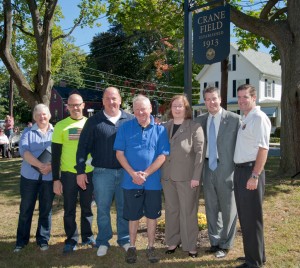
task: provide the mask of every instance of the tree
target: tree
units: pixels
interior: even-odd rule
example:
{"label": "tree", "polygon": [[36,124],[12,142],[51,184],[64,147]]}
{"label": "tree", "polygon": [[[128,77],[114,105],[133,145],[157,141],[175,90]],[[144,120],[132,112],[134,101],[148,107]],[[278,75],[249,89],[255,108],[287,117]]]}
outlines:
{"label": "tree", "polygon": [[[183,37],[184,27],[183,0],[141,0],[137,1],[123,0],[108,0],[108,20],[112,23],[121,23],[125,31],[128,35],[137,31],[148,31],[156,33],[160,46],[158,50],[154,52],[147,60],[153,60],[157,69],[157,75],[160,82],[175,86],[174,82],[175,81],[181,81],[175,85],[180,87],[184,83],[183,76]],[[198,103],[199,99],[199,91],[194,89],[193,92],[193,103]],[[200,67],[193,64],[193,78],[197,75]],[[178,93],[182,93],[182,89],[172,89],[172,91],[178,91]],[[193,84],[198,83],[197,80],[193,80]]]}
{"label": "tree", "polygon": [[[51,75],[52,71],[52,48],[55,42],[70,35],[76,27],[92,26],[99,15],[105,11],[101,0],[82,0],[78,6],[80,9],[80,14],[78,18],[74,20],[74,25],[68,33],[64,34],[60,31],[55,33],[55,24],[62,15],[56,0],[37,0],[29,1],[21,0],[12,2],[11,0],[3,0],[3,4],[0,8],[0,23],[3,23],[0,34],[0,56],[9,73],[12,77],[23,99],[32,107],[37,103],[42,103],[49,104],[53,82]],[[30,45],[32,50],[29,56],[34,58],[35,63],[27,74],[22,65],[23,59],[20,54],[18,59],[11,51],[12,45],[12,37],[15,32],[22,40],[19,45],[22,46]],[[34,77],[30,76],[31,72],[34,72]]]}
{"label": "tree", "polygon": [[151,69],[143,68],[143,61],[148,54],[152,52],[157,46],[152,42],[153,34],[149,32],[136,32],[130,35],[125,34],[121,24],[112,26],[107,32],[96,35],[90,45],[91,52],[88,58],[88,64],[96,67],[96,69],[101,71],[119,75],[119,76],[130,77],[134,76],[137,79],[145,79],[151,71]]}
{"label": "tree", "polygon": [[[19,96],[18,96],[16,87],[15,86],[13,87],[14,91],[14,99],[13,108],[15,112],[14,114],[15,124],[22,123],[27,123],[27,122],[32,120],[32,115],[31,110],[27,103]],[[3,66],[0,69],[0,111],[1,117],[0,119],[4,119],[5,115],[7,115],[8,108],[9,102],[9,86],[10,88],[9,81],[10,81],[8,73]]]}
{"label": "tree", "polygon": [[[249,42],[249,38],[256,41],[255,35],[263,38],[269,42],[271,41],[277,49],[280,60],[282,71],[281,126],[281,160],[280,167],[282,172],[290,175],[300,171],[300,158],[298,157],[300,150],[300,57],[300,25],[299,23],[300,1],[296,0],[288,0],[284,1],[276,0],[268,0],[261,8],[259,12],[247,11],[243,12],[239,10],[237,6],[232,6],[231,11],[231,21],[240,28],[246,30],[239,32],[246,38],[239,43]],[[253,42],[254,46],[258,46],[257,42]]]}

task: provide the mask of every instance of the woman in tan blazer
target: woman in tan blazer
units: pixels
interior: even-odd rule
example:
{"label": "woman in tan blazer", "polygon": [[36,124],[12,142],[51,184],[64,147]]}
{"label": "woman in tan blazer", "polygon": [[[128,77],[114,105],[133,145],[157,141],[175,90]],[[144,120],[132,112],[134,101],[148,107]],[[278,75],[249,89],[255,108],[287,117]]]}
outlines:
{"label": "woman in tan blazer", "polygon": [[166,222],[165,233],[166,243],[168,247],[166,254],[173,254],[180,243],[183,251],[188,251],[190,257],[197,258],[197,252],[198,222],[197,218],[199,193],[199,183],[204,160],[203,154],[204,148],[204,134],[201,125],[192,121],[192,111],[187,99],[184,95],[175,95],[170,102],[170,120],[164,124],[168,131],[170,146],[170,153],[162,167],[162,182],[165,199],[165,214]]}

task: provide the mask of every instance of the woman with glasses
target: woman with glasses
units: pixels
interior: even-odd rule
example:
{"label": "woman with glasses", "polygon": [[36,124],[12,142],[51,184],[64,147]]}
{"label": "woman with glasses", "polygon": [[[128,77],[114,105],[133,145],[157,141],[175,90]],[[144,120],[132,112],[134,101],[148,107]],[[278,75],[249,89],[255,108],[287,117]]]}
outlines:
{"label": "woman with glasses", "polygon": [[168,247],[166,254],[173,254],[177,248],[181,245],[183,251],[187,251],[189,256],[193,258],[197,257],[198,220],[197,216],[198,210],[199,188],[199,183],[203,165],[203,157],[204,135],[201,125],[192,121],[192,111],[187,99],[184,95],[177,95],[172,98],[170,104],[169,121],[164,124],[168,131],[170,146],[170,154],[167,158],[162,167],[162,182],[165,199],[165,222],[166,220],[165,233],[166,243]]}

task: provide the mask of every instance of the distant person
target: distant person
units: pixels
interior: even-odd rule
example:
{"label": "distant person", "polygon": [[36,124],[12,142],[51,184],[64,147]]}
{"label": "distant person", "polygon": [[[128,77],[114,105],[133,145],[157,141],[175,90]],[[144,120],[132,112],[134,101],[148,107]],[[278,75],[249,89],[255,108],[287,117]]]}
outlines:
{"label": "distant person", "polygon": [[6,158],[5,157],[9,158],[9,140],[7,136],[5,135],[4,130],[3,128],[0,128],[0,147],[2,154],[2,158]]}
{"label": "distant person", "polygon": [[234,164],[233,159],[236,141],[237,132],[240,125],[240,116],[232,112],[224,110],[221,106],[221,101],[220,90],[215,87],[209,87],[204,89],[203,96],[208,112],[194,119],[203,126],[206,139],[206,159],[202,178],[205,203],[205,208],[208,226],[208,234],[211,247],[205,252],[214,254],[218,258],[225,258],[232,246],[235,238],[237,217],[237,212],[234,195],[233,175],[234,169]]}
{"label": "distant person", "polygon": [[76,153],[80,134],[87,118],[83,116],[83,111],[85,104],[81,96],[77,94],[73,94],[69,96],[67,103],[67,108],[70,114],[70,116],[58,122],[55,126],[52,139],[52,157],[53,190],[56,195],[63,195],[64,201],[64,227],[67,237],[63,251],[63,253],[69,253],[76,250],[79,238],[78,230],[76,222],[76,209],[78,193],[80,198],[79,200],[81,209],[81,214],[80,221],[82,244],[85,245],[95,246],[95,242],[92,229],[93,214],[91,206],[93,198],[93,189],[92,174],[93,168],[88,164],[85,171],[87,178],[85,190],[77,185],[77,172],[74,167],[76,164]]}
{"label": "distant person", "polygon": [[84,191],[87,186],[88,178],[86,172],[86,161],[90,153],[92,157],[92,166],[94,167],[93,176],[94,196],[97,207],[97,216],[98,234],[96,240],[97,252],[97,256],[102,256],[106,255],[110,245],[109,241],[113,236],[110,213],[113,200],[114,199],[116,208],[117,216],[116,224],[117,228],[117,243],[127,251],[129,245],[129,234],[128,221],[123,218],[124,199],[121,184],[124,170],[118,161],[113,146],[117,130],[125,122],[132,119],[134,117],[120,109],[121,103],[121,97],[118,89],[114,87],[107,87],[103,94],[103,103],[104,109],[98,113],[89,118],[84,126],[80,136],[76,158],[78,163],[75,168],[77,171],[77,183]]}
{"label": "distant person", "polygon": [[32,122],[28,122],[27,125],[26,129],[25,127],[22,133],[24,133],[30,130],[32,126]]}
{"label": "distant person", "polygon": [[9,157],[16,156],[16,152],[15,152],[19,146],[20,139],[21,137],[21,133],[19,127],[14,127],[13,132],[10,136],[9,139]]}
{"label": "distant person", "polygon": [[50,238],[52,209],[52,204],[54,196],[53,191],[53,185],[51,169],[51,161],[43,163],[38,159],[41,155],[51,151],[51,140],[53,131],[53,127],[49,122],[51,115],[48,107],[42,103],[35,106],[33,113],[33,117],[36,122],[32,127],[31,130],[23,134],[20,141],[20,154],[23,159],[21,167],[21,176],[20,187],[21,199],[19,219],[18,224],[16,245],[14,251],[15,252],[19,252],[28,244],[30,237],[30,232],[33,214],[37,198],[39,201],[39,211],[37,228],[36,233],[36,243],[42,251],[48,250],[49,246],[48,243]]}
{"label": "distant person", "polygon": [[136,118],[123,124],[118,130],[114,146],[117,158],[122,166],[125,170],[122,186],[124,190],[124,210],[123,215],[125,219],[129,220],[130,240],[130,246],[127,251],[126,258],[126,263],[134,263],[137,261],[136,242],[139,220],[145,215],[147,222],[148,245],[146,250],[146,254],[150,263],[154,263],[160,261],[156,255],[154,246],[157,218],[161,216],[161,197],[160,168],[169,153],[169,144],[166,129],[162,126],[154,123],[154,119],[151,113],[152,110],[150,100],[143,95],[139,95],[133,99],[133,110]]}
{"label": "distant person", "polygon": [[266,162],[269,148],[269,143],[271,128],[271,124],[269,119],[265,113],[261,111],[259,106],[256,106],[256,98],[257,100],[256,90],[252,85],[244,84],[237,88],[238,104],[240,109],[243,114],[241,127],[239,128],[234,156],[235,167],[234,178],[234,190],[238,214],[242,232],[243,242],[245,257],[245,263],[236,267],[262,267],[266,261],[264,240],[263,219],[263,210],[262,206],[263,202],[265,187],[265,175],[264,166]]}
{"label": "distant person", "polygon": [[189,103],[187,99],[184,95],[175,95],[170,102],[170,112],[169,116],[171,119],[164,125],[167,129],[170,143],[170,153],[162,167],[162,174],[161,179],[163,187],[165,200],[165,218],[166,224],[165,231],[167,248],[166,254],[172,254],[180,244],[183,251],[187,251],[190,257],[194,258],[197,257],[197,240],[199,231],[198,222],[199,186],[204,160],[204,134],[201,125],[192,121],[192,111]]}
{"label": "distant person", "polygon": [[10,136],[13,132],[14,124],[14,120],[13,116],[7,115],[5,119],[5,124],[4,122],[5,126],[4,124],[5,128],[5,135],[9,138]]}

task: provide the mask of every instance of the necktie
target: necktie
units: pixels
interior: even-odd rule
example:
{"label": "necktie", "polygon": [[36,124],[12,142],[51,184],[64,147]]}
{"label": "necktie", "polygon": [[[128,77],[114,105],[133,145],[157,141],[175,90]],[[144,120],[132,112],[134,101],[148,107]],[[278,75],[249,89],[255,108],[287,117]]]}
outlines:
{"label": "necktie", "polygon": [[210,123],[209,132],[209,167],[213,172],[217,167],[217,151],[216,138],[216,134],[214,121],[214,117],[213,116]]}

